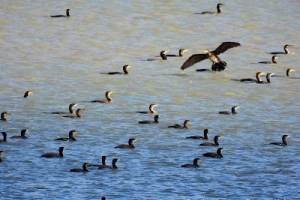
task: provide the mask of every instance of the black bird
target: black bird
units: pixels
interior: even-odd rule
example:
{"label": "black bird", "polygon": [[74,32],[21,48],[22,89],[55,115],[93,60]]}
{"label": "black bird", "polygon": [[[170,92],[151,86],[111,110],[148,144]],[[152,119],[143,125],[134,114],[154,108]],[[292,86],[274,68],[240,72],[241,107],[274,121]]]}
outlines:
{"label": "black bird", "polygon": [[25,92],[24,97],[25,98],[26,98],[34,92],[31,90],[29,90]]}
{"label": "black bird", "polygon": [[214,139],[214,143],[207,142],[199,144],[201,145],[199,146],[219,146],[218,140],[223,137],[221,136],[215,136]]}
{"label": "black bird", "polygon": [[[260,78],[260,76],[264,74],[263,72],[257,72],[256,75],[256,79],[250,78],[237,79],[239,80],[237,81],[246,82],[257,82],[262,81]],[[234,78],[233,80],[235,80]]]}
{"label": "black bird", "polygon": [[83,117],[79,114],[81,113],[83,109],[77,109],[76,111],[76,115],[67,115],[62,117],[69,118],[81,118]]}
{"label": "black bird", "polygon": [[270,81],[270,77],[274,74],[272,73],[267,73],[266,78],[267,81],[261,81],[261,80],[256,82],[256,83],[261,84],[265,84],[272,83]]}
{"label": "black bird", "polygon": [[221,11],[220,7],[226,4],[218,3],[216,9],[217,7],[217,12],[206,11],[201,13],[202,14],[220,14],[221,12]]}
{"label": "black bird", "polygon": [[150,104],[149,107],[149,111],[137,111],[137,113],[146,114],[153,114],[157,112],[154,111],[154,107],[158,106],[156,105],[158,104]]}
{"label": "black bird", "polygon": [[6,132],[2,132],[3,138],[3,140],[0,140],[0,143],[5,142],[7,142],[7,133]]}
{"label": "black bird", "polygon": [[182,57],[184,52],[189,51],[186,49],[179,49],[179,54],[178,55],[172,54],[168,54],[165,56],[170,57]]}
{"label": "black bird", "polygon": [[128,74],[128,70],[126,70],[132,66],[126,65],[124,65],[123,68],[123,72],[108,72],[109,75],[117,75],[118,74],[119,75]]}
{"label": "black bird", "polygon": [[135,148],[136,147],[132,144],[137,140],[134,138],[130,138],[128,141],[128,146],[127,144],[123,144],[115,146],[114,148],[131,149]]}
{"label": "black bird", "polygon": [[286,135],[283,135],[282,138],[282,142],[273,142],[269,144],[282,146],[287,146],[287,144],[286,139],[290,136]]}
{"label": "black bird", "polygon": [[190,124],[190,120],[185,120],[183,124],[183,126],[179,124],[174,124],[170,126],[168,126],[168,128],[183,129],[189,129],[189,126],[188,125]]}
{"label": "black bird", "polygon": [[199,159],[201,158],[196,158],[193,160],[193,164],[185,164],[180,166],[183,167],[188,167],[195,168],[199,168],[198,162],[202,161]]}
{"label": "black bird", "polygon": [[70,9],[66,9],[66,15],[52,15],[50,16],[54,18],[57,17],[70,17]]}
{"label": "black bird", "polygon": [[[167,56],[166,53],[170,50],[165,50],[167,51],[162,51],[160,52],[160,56],[162,59],[163,60],[167,60]],[[149,58],[149,59],[146,60],[148,61],[152,61],[157,60],[153,58]]]}
{"label": "black bird", "polygon": [[229,115],[238,114],[236,111],[236,110],[241,107],[237,106],[233,106],[231,109],[231,111],[219,111],[219,114],[225,114]]}
{"label": "black bird", "polygon": [[1,117],[0,121],[7,121],[6,117],[8,113],[6,112],[2,112],[1,115]]}
{"label": "black bird", "polygon": [[60,111],[56,112],[51,112],[51,114],[74,114],[74,112],[73,108],[77,105],[79,104],[77,104],[73,103],[69,105],[69,112]]}
{"label": "black bird", "polygon": [[159,115],[155,115],[154,117],[154,121],[147,121],[149,120],[142,121],[138,121],[139,124],[154,124],[159,123],[158,118],[159,120]]}
{"label": "black bird", "polygon": [[284,46],[284,52],[272,52],[269,54],[289,54],[288,48],[294,45],[288,45],[288,44]]}
{"label": "black bird", "polygon": [[272,61],[266,61],[258,62],[261,64],[277,64],[276,58],[277,60],[278,56],[274,55],[276,56],[272,56]]}
{"label": "black bird", "polygon": [[223,148],[218,148],[217,153],[211,152],[205,153],[202,155],[206,157],[219,158],[223,158],[223,155],[220,153],[225,149]]}
{"label": "black bird", "polygon": [[295,71],[294,69],[290,68],[288,70],[287,68],[286,75],[286,76],[290,76],[290,72]]}
{"label": "black bird", "polygon": [[115,164],[120,160],[116,158],[112,160],[112,166],[107,167],[107,168],[114,169],[118,169],[117,165]]}
{"label": "black bird", "polygon": [[58,138],[54,140],[70,141],[76,141],[75,137],[73,136],[78,132],[76,130],[72,130],[70,131],[69,132],[69,137],[67,138]]}
{"label": "black bird", "polygon": [[219,54],[223,53],[229,49],[232,48],[236,47],[241,46],[239,43],[233,42],[225,42],[223,43],[213,51],[209,52],[208,50],[204,51],[207,53],[205,54],[195,54],[188,58],[189,59],[185,61],[181,67],[181,70],[183,70],[203,60],[208,59],[213,63],[212,66],[212,70],[215,71],[220,71],[225,70],[225,68],[227,65],[227,63],[221,60],[218,56]]}
{"label": "black bird", "polygon": [[111,91],[107,91],[105,95],[106,96],[106,100],[94,100],[90,102],[104,103],[112,103],[113,101],[111,97],[110,98],[110,94],[114,93]]}
{"label": "black bird", "polygon": [[89,164],[88,163],[84,163],[81,170],[81,168],[74,168],[69,171],[71,172],[89,172],[87,168],[88,165],[89,167]]}
{"label": "black bird", "polygon": [[208,136],[208,129],[204,129],[204,136],[189,136],[185,138],[198,139],[209,139]]}
{"label": "black bird", "polygon": [[106,156],[102,156],[101,160],[102,158],[102,164],[91,164],[88,166],[92,166],[100,168],[105,168],[109,165],[106,165]]}
{"label": "black bird", "polygon": [[29,131],[27,129],[23,129],[21,132],[21,135],[19,136],[13,136],[10,138],[15,139],[26,139],[28,138],[24,135]]}
{"label": "black bird", "polygon": [[63,157],[63,153],[64,147],[59,147],[59,153],[46,153],[41,156],[41,157],[52,158],[62,158]]}

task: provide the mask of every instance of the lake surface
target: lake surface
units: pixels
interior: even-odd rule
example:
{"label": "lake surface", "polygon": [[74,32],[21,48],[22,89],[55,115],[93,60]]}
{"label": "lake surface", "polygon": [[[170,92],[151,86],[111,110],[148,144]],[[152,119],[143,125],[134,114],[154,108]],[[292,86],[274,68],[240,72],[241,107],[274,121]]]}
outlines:
{"label": "lake surface", "polygon": [[[0,112],[7,111],[8,122],[0,122],[0,130],[8,133],[8,143],[0,143],[0,150],[8,150],[1,156],[3,160],[0,164],[1,199],[100,199],[103,195],[108,199],[187,199],[216,198],[293,199],[300,198],[300,170],[299,166],[300,78],[299,46],[300,36],[300,0],[277,1],[224,1],[221,15],[199,15],[203,11],[214,11],[218,1],[182,1],[176,0],[156,1],[63,1],[14,1],[2,0],[0,24],[1,63],[0,84],[1,103]],[[241,46],[227,51],[219,57],[229,64],[224,72],[195,72],[200,68],[211,68],[211,62],[207,59],[183,71],[179,69],[184,61],[193,54],[201,53],[206,49],[213,50],[225,41],[239,42]],[[206,158],[202,154],[206,152],[216,152],[217,147],[203,147],[198,144],[207,141],[186,139],[190,135],[202,135],[205,128],[209,129],[209,143],[215,135],[221,135],[220,146],[225,148],[222,159]],[[70,168],[80,168],[84,162],[100,164],[102,155],[106,155],[108,165],[113,158],[119,158],[117,170],[89,168],[89,173],[70,173]],[[230,79],[254,78],[257,71],[274,73],[284,77],[271,77],[271,84],[241,83]],[[75,108],[83,108],[82,118],[72,119],[48,113],[54,111],[68,111],[69,103],[79,103]],[[147,125],[137,124],[141,120],[153,120],[153,115],[139,114],[135,111],[147,110],[150,103],[159,104],[155,109],[160,116],[159,124]],[[279,55],[278,65],[264,65],[255,63],[271,60],[270,51],[283,51],[284,44],[291,44],[289,55]],[[162,49],[176,55],[181,47],[189,50],[182,57],[163,60],[157,57]],[[64,158],[57,159],[40,158],[45,152],[56,152],[60,146],[65,146]],[[89,103],[92,99],[103,99],[107,90],[114,91],[112,104]],[[126,143],[131,136],[138,139],[133,150],[115,149],[116,145]],[[71,129],[77,130],[76,142],[53,141],[59,137],[66,137]],[[185,119],[191,120],[190,129],[182,130],[166,128],[175,123],[182,124]],[[110,71],[121,71],[124,64],[130,65],[129,74],[112,76],[105,74]],[[218,111],[227,110],[236,105],[241,106],[237,115],[219,115]],[[181,168],[181,164],[190,163],[197,157],[201,159],[200,168]],[[270,142],[280,142],[283,134],[290,136],[285,147],[269,145]],[[26,140],[10,139],[14,135],[19,135],[22,129],[29,129]],[[51,18],[50,15],[63,14],[68,7],[71,11],[71,18]],[[289,68],[295,69],[290,78],[285,76],[285,71]],[[28,90],[35,90],[27,99],[22,96]],[[146,60],[155,57],[155,62]]]}

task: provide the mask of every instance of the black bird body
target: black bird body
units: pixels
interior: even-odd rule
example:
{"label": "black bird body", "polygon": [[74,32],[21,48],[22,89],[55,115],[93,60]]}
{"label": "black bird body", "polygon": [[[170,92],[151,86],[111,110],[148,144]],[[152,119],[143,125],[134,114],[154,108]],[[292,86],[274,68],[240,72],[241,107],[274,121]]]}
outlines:
{"label": "black bird body", "polygon": [[60,147],[59,149],[59,153],[46,153],[41,156],[41,157],[52,158],[62,158],[63,157],[63,153],[64,147]]}
{"label": "black bird body", "polygon": [[223,136],[215,136],[214,139],[214,143],[207,142],[199,144],[201,145],[199,146],[219,146],[218,140]]}
{"label": "black bird body", "polygon": [[284,48],[284,52],[272,52],[269,54],[289,54],[288,48],[292,46],[293,45],[285,45]]}
{"label": "black bird body", "polygon": [[119,168],[117,167],[116,163],[117,163],[119,159],[116,158],[112,160],[112,166],[108,166],[108,164],[106,167],[100,168],[99,169],[107,168],[115,170]]}
{"label": "black bird body", "polygon": [[[167,60],[167,56],[166,53],[170,50],[165,50],[167,51],[162,51],[160,52],[160,56],[162,59],[163,60]],[[146,60],[148,61],[153,61],[157,60],[153,58],[149,58],[149,59]]]}
{"label": "black bird body", "polygon": [[70,9],[66,9],[66,15],[52,15],[50,16],[54,18],[61,17],[70,17]]}
{"label": "black bird body", "polygon": [[113,101],[113,99],[109,96],[114,92],[110,91],[108,91],[105,93],[106,99],[107,100],[94,100],[90,102],[93,102],[96,103],[94,102],[99,103],[112,103]]}
{"label": "black bird body", "polygon": [[82,112],[82,109],[77,109],[76,111],[76,115],[67,115],[62,117],[69,118],[81,118],[83,117],[79,114]]}
{"label": "black bird body", "polygon": [[157,112],[154,111],[154,107],[158,106],[155,104],[150,104],[149,107],[149,111],[137,111],[137,113],[144,114],[153,114]]}
{"label": "black bird body", "polygon": [[218,3],[216,9],[217,7],[217,12],[205,11],[200,14],[220,14],[221,12],[221,11],[220,7],[226,4]]}
{"label": "black bird body", "polygon": [[213,152],[204,153],[203,156],[207,157],[218,158],[223,158],[223,155],[220,153],[225,149],[223,148],[218,148],[217,153]]}
{"label": "black bird body", "polygon": [[69,137],[67,138],[58,138],[54,140],[68,141],[76,141],[75,137],[73,136],[78,132],[74,130],[70,130],[72,131],[69,131]]}
{"label": "black bird body", "polygon": [[244,78],[239,80],[239,81],[244,82],[257,82],[262,81],[260,77],[260,76],[265,73],[261,72],[257,72],[256,75],[256,79],[250,78]]}
{"label": "black bird body", "polygon": [[159,120],[159,115],[155,115],[154,117],[154,121],[144,120],[146,121],[138,121],[139,124],[154,124],[159,123],[158,118]]}
{"label": "black bird body", "polygon": [[267,84],[272,83],[270,81],[270,77],[274,74],[272,73],[267,73],[266,78],[267,81],[263,81],[261,80],[256,82],[256,83],[261,84]]}
{"label": "black bird body", "polygon": [[100,168],[107,168],[108,165],[106,165],[106,156],[102,156],[101,160],[102,158],[102,164],[91,164],[88,166],[92,166]]}
{"label": "black bird body", "polygon": [[287,146],[287,144],[286,139],[290,136],[286,135],[283,135],[282,138],[282,142],[275,142],[269,143],[273,145],[283,146]]}
{"label": "black bird body", "polygon": [[74,114],[74,112],[73,108],[77,105],[79,104],[77,104],[73,103],[69,105],[69,112],[59,111],[55,112],[51,112],[51,114]]}
{"label": "black bird body", "polygon": [[206,59],[208,59],[213,63],[212,66],[212,70],[215,71],[220,71],[224,70],[227,65],[226,62],[222,61],[218,56],[219,54],[223,53],[229,49],[232,48],[236,47],[241,46],[239,43],[233,42],[225,42],[223,43],[213,51],[209,52],[207,49],[206,54],[195,54],[190,57],[185,61],[181,67],[182,71],[183,70],[197,63]]}
{"label": "black bird body", "polygon": [[260,64],[277,64],[276,58],[277,60],[278,56],[274,55],[276,56],[272,56],[272,61],[264,61],[258,63]]}
{"label": "black bird body", "polygon": [[130,149],[131,149],[135,148],[133,144],[136,140],[135,138],[130,138],[128,141],[128,146],[127,144],[123,144],[115,146],[114,148]]}
{"label": "black bird body", "polygon": [[209,139],[208,136],[208,129],[205,129],[204,132],[204,136],[200,136],[194,135],[196,136],[189,136],[185,138],[196,139]]}
{"label": "black bird body", "polygon": [[189,129],[189,126],[188,125],[190,124],[190,120],[185,120],[183,124],[183,125],[178,124],[174,124],[170,126],[168,126],[168,128],[181,129]]}
{"label": "black bird body", "polygon": [[193,164],[187,164],[181,165],[181,167],[192,168],[199,168],[198,162],[200,162],[200,158],[196,158],[193,160]]}
{"label": "black bird body", "polygon": [[69,171],[71,172],[88,172],[87,166],[90,165],[88,163],[84,163],[82,167],[83,168],[74,168]]}
{"label": "black bird body", "polygon": [[231,111],[219,111],[219,114],[223,114],[230,115],[239,114],[235,111],[240,107],[238,106],[233,106],[231,109]]}
{"label": "black bird body", "polygon": [[123,74],[127,75],[128,73],[128,68],[131,66],[127,65],[124,65],[123,68],[123,72],[108,72],[109,75],[125,75]]}
{"label": "black bird body", "polygon": [[21,135],[19,136],[13,136],[10,138],[15,139],[26,139],[28,138],[24,135],[29,131],[27,129],[23,129],[21,132]]}

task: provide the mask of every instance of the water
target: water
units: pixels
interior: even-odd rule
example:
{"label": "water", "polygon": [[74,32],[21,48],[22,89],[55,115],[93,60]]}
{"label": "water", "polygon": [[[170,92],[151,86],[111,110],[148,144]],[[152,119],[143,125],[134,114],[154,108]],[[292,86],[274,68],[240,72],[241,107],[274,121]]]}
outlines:
{"label": "water", "polygon": [[[98,199],[105,195],[109,199],[189,199],[212,198],[299,198],[299,106],[299,79],[273,77],[270,84],[243,84],[230,79],[253,77],[257,71],[272,72],[278,75],[285,75],[286,68],[294,68],[293,77],[300,77],[299,68],[299,1],[254,1],[250,4],[246,2],[226,1],[221,16],[194,14],[215,9],[216,1],[201,2],[197,1],[135,1],[125,2],[107,1],[103,2],[83,1],[48,2],[30,1],[1,1],[1,71],[0,75],[1,111],[8,111],[7,122],[0,122],[1,131],[7,131],[8,143],[0,145],[0,150],[7,150],[2,157],[3,161],[0,165],[1,183],[1,199]],[[207,49],[213,50],[224,41],[240,42],[242,46],[226,52],[219,56],[228,63],[227,69],[219,73],[196,73],[195,68],[210,68],[211,64],[207,59],[184,71],[179,69],[183,62],[191,55]],[[205,152],[216,151],[216,147],[199,147],[201,141],[184,139],[191,135],[202,135],[205,128],[209,129],[210,141],[216,135],[223,135],[219,142],[224,149],[224,159],[211,159],[201,156]],[[69,173],[70,168],[81,167],[84,162],[101,163],[101,155],[106,155],[109,165],[113,158],[119,158],[117,171],[90,169],[90,173]],[[76,108],[84,108],[82,119],[68,119],[44,112],[67,110],[69,103],[80,103]],[[146,110],[151,102],[159,105],[155,109],[160,115],[160,123],[156,125],[138,125],[138,120],[151,120],[153,116],[137,114],[136,111]],[[290,55],[279,55],[278,65],[268,65],[250,64],[271,59],[270,51],[282,51],[285,44],[292,44]],[[188,49],[183,58],[170,58],[166,61],[159,60],[151,62],[145,61],[158,55],[161,50],[170,50],[173,55],[181,48]],[[114,102],[108,105],[94,104],[85,101],[103,98],[107,89],[115,92],[112,96]],[[59,146],[65,146],[64,159],[47,159],[39,157],[45,152],[56,152]],[[71,129],[77,130],[77,142],[54,142],[54,138],[67,136]],[[130,137],[138,138],[134,150],[113,149],[116,145],[127,142]],[[189,118],[192,122],[189,130],[174,130],[165,127],[174,123],[181,123]],[[109,76],[102,73],[113,71],[120,71],[125,64],[131,65],[128,76]],[[200,169],[181,169],[181,164],[190,163],[196,156],[201,158]],[[220,116],[217,111],[228,110],[235,105],[241,106],[238,116]],[[267,143],[281,140],[283,134],[290,134],[287,147],[272,146]],[[20,134],[21,129],[29,129],[27,140],[12,140],[11,136]],[[50,18],[49,15],[64,14],[67,7],[71,9],[71,18]],[[28,90],[34,90],[33,94],[24,100],[23,95]]]}

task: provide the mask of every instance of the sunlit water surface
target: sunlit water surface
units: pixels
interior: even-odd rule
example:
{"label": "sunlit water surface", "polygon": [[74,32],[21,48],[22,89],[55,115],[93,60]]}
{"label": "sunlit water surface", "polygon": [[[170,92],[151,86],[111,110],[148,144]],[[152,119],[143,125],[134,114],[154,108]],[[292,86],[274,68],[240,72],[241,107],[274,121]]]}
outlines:
{"label": "sunlit water surface", "polygon": [[[180,0],[158,1],[85,1],[13,1],[5,0],[1,2],[0,23],[1,65],[0,82],[1,102],[0,111],[8,111],[7,122],[0,122],[0,129],[8,133],[8,142],[0,145],[0,150],[8,150],[1,156],[4,161],[0,163],[1,199],[100,199],[103,195],[110,199],[189,199],[212,198],[287,198],[292,199],[299,198],[300,163],[299,127],[300,69],[299,54],[300,0],[280,1],[241,1],[225,0],[222,15],[199,15],[201,11],[214,10],[218,1],[185,1]],[[229,64],[226,70],[218,73],[207,72],[201,73],[194,71],[199,68],[210,68],[211,64],[207,59],[183,71],[179,68],[189,56],[207,49],[213,50],[224,41],[240,42],[242,47],[231,49],[219,56]],[[210,142],[215,135],[221,135],[220,146],[224,148],[222,160],[203,157],[204,152],[216,151],[217,147],[199,147],[202,141],[185,139],[191,135],[202,135],[205,128],[209,129]],[[271,84],[240,83],[230,79],[253,77],[257,71],[270,72],[284,76],[287,68],[295,68],[290,77],[272,77]],[[71,168],[81,167],[84,162],[100,164],[102,155],[106,155],[109,165],[113,158],[119,158],[118,170],[101,170],[89,168],[89,173],[70,173]],[[76,108],[83,108],[82,119],[70,119],[47,113],[53,111],[67,111],[69,103],[79,103]],[[155,125],[139,125],[138,120],[152,120],[153,115],[136,114],[140,110],[147,110],[150,103],[159,104],[155,109],[160,116],[160,123]],[[292,44],[290,55],[280,55],[277,65],[263,65],[254,63],[271,59],[270,51],[282,51],[285,44]],[[156,57],[162,49],[174,54],[181,48],[189,49],[182,58],[168,58],[167,62]],[[107,90],[114,91],[112,104],[94,104],[86,101],[102,98]],[[59,146],[65,146],[63,159],[48,159],[39,157],[45,152],[56,152]],[[113,149],[116,145],[127,142],[130,137],[138,138],[134,150]],[[66,136],[71,129],[77,130],[76,142],[54,141],[54,138]],[[168,124],[181,123],[190,118],[190,130],[167,129]],[[103,73],[111,71],[121,71],[124,64],[132,65],[127,76],[110,76]],[[228,110],[235,105],[241,106],[238,116],[220,116],[217,111]],[[181,164],[190,163],[198,156],[201,160],[199,169],[181,168]],[[267,145],[271,142],[280,141],[283,134],[289,134],[287,147]],[[12,140],[11,136],[20,134],[21,129],[29,129],[27,140]],[[64,14],[67,7],[71,9],[71,18],[49,18],[54,14]],[[22,95],[28,90],[35,90],[26,100]],[[147,58],[159,59],[151,62]]]}

